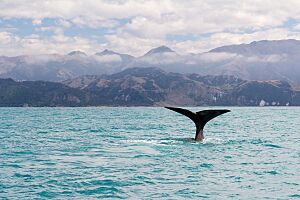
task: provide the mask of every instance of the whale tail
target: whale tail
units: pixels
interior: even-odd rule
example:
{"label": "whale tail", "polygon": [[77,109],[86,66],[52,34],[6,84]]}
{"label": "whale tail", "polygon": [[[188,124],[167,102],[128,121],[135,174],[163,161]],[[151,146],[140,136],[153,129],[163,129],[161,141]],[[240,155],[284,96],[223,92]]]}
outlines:
{"label": "whale tail", "polygon": [[186,109],[173,107],[164,107],[170,110],[174,111],[183,115],[184,115],[189,118],[194,122],[196,127],[196,131],[195,140],[200,141],[201,141],[204,139],[203,130],[207,122],[220,115],[231,111],[226,109],[220,110],[205,110],[197,112],[193,112]]}

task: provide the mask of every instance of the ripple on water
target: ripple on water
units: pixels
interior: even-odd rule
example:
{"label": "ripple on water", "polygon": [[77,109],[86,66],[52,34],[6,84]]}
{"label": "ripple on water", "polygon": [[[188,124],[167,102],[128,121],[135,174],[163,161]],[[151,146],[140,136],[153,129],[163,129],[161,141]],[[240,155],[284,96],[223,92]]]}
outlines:
{"label": "ripple on water", "polygon": [[[179,115],[172,114],[159,108],[0,108],[0,199],[101,199],[118,198],[141,199],[292,199],[300,199],[299,188],[299,174],[300,108],[282,108],[278,109],[270,108],[233,108],[231,113],[220,117],[206,127],[207,136],[203,142],[197,142],[190,138],[194,130],[193,124],[188,124],[186,119]],[[279,133],[282,129],[286,130],[285,134]],[[289,123],[284,119],[289,117]]]}
{"label": "ripple on water", "polygon": [[278,148],[282,148],[284,147],[274,144],[269,143],[265,144],[262,144],[267,147]]}
{"label": "ripple on water", "polygon": [[270,171],[266,171],[258,172],[254,172],[254,174],[259,175],[266,175],[270,174],[271,175],[275,175],[280,174],[276,171],[272,170]]}
{"label": "ripple on water", "polygon": [[300,198],[300,194],[295,194],[287,196],[291,198],[295,198],[299,199]]}
{"label": "ripple on water", "polygon": [[209,169],[213,167],[213,164],[206,163],[202,163],[201,165],[200,163],[200,167],[205,168],[209,168]]}
{"label": "ripple on water", "polygon": [[113,186],[99,186],[101,187],[96,187],[79,190],[75,191],[78,193],[87,196],[95,196],[98,198],[126,198],[126,193],[120,189],[117,188]]}

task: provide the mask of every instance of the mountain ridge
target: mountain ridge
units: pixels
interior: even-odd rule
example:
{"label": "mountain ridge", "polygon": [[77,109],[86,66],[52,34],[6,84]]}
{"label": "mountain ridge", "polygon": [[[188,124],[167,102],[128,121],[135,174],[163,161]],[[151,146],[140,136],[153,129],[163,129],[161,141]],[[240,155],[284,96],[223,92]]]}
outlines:
{"label": "mountain ridge", "polygon": [[164,45],[157,47],[150,50],[146,53],[145,52],[144,56],[147,56],[159,53],[175,53],[175,51],[168,47]]}
{"label": "mountain ridge", "polygon": [[36,81],[15,81],[11,79],[0,79],[0,106],[165,106],[169,105],[178,106],[260,106],[264,105],[281,106],[300,106],[300,91],[293,89],[291,85],[287,82],[275,80],[271,81],[250,81],[227,75],[214,76],[208,75],[204,76],[197,74],[183,74],[164,71],[158,68],[148,67],[150,68],[131,68],[115,74],[98,76],[92,75],[81,76],[74,79],[67,80],[60,83],[56,82]]}
{"label": "mountain ridge", "polygon": [[300,85],[300,40],[287,39],[289,40],[257,41],[248,44],[230,45],[219,47],[207,52],[196,54],[187,54],[181,55],[166,46],[162,46],[152,49],[140,57],[134,57],[130,55],[107,50],[91,55],[83,56],[84,52],[73,51],[72,55],[61,55],[55,54],[31,56],[24,56],[10,57],[0,56],[0,78],[12,78],[16,80],[33,80],[56,81],[61,81],[88,74],[92,75],[111,74],[118,73],[127,68],[144,67],[158,67],[167,72],[188,73],[195,73],[205,75],[232,75],[243,79],[263,81],[275,79],[287,81],[295,85]]}

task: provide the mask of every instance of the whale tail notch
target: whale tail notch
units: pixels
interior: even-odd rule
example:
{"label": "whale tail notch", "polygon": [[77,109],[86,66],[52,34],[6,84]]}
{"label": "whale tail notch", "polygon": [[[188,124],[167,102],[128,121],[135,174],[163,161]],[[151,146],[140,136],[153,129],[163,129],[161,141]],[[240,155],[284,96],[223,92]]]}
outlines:
{"label": "whale tail notch", "polygon": [[174,111],[183,115],[189,118],[194,122],[196,127],[196,131],[195,140],[200,141],[204,140],[203,129],[207,122],[208,122],[216,117],[225,113],[229,112],[231,111],[226,109],[218,110],[204,110],[197,112],[193,112],[189,110],[181,108],[173,107],[164,107],[170,110]]}

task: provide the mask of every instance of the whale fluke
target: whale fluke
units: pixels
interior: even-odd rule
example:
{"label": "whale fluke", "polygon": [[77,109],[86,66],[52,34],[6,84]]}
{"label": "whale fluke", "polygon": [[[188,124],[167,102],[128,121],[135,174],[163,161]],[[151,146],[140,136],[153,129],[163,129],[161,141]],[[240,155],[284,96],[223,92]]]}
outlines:
{"label": "whale fluke", "polygon": [[220,110],[205,110],[197,112],[193,112],[186,109],[173,107],[164,107],[166,108],[179,113],[186,116],[192,120],[195,124],[196,128],[196,132],[195,139],[197,141],[202,141],[204,138],[203,129],[207,122],[216,117],[220,115],[231,111],[226,109]]}

